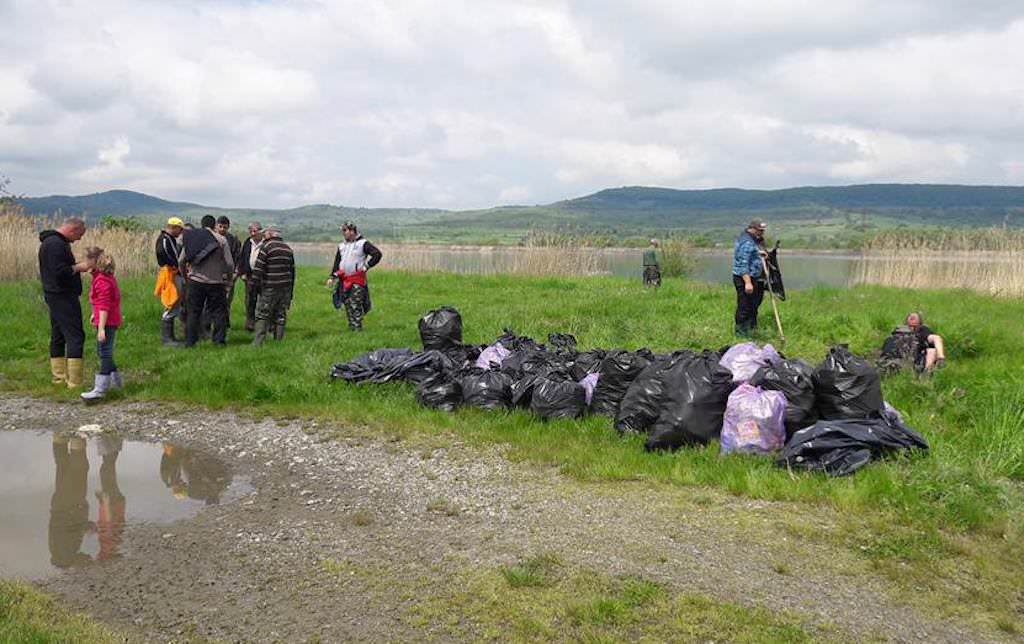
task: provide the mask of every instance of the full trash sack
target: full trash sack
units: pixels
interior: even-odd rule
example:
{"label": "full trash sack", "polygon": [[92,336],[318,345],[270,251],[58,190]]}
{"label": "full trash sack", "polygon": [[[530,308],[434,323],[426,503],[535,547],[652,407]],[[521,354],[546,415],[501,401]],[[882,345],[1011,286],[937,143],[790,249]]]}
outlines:
{"label": "full trash sack", "polygon": [[820,418],[828,420],[851,418],[865,418],[879,413],[883,407],[883,401],[880,376],[876,369],[863,359],[852,354],[845,345],[839,345],[830,349],[829,353],[814,372],[815,391]]}
{"label": "full trash sack", "polygon": [[490,369],[495,366],[500,368],[503,362],[512,352],[504,347],[501,342],[497,342],[485,348],[476,359],[475,366],[482,369]]}
{"label": "full trash sack", "polygon": [[759,368],[773,364],[782,359],[771,343],[759,348],[754,342],[745,342],[734,345],[721,356],[720,364],[729,370],[732,374],[732,378],[734,383],[748,382]]}
{"label": "full trash sack", "polygon": [[463,394],[459,381],[443,374],[437,374],[419,383],[416,393],[418,402],[423,406],[451,412],[462,403]]}
{"label": "full trash sack", "polygon": [[693,356],[693,352],[684,349],[668,356],[657,357],[649,366],[643,370],[631,384],[621,402],[615,421],[615,428],[621,433],[646,433],[662,413],[664,390],[663,372],[670,368],[676,361]]}
{"label": "full trash sack", "polygon": [[530,400],[530,410],[541,418],[549,419],[554,418],[574,418],[582,416],[586,409],[586,393],[583,386],[570,380],[559,380],[551,378],[540,378],[534,386]]}
{"label": "full trash sack", "polygon": [[801,359],[783,359],[772,365],[760,367],[748,383],[763,389],[782,392],[786,399],[785,423],[787,438],[798,430],[813,424],[818,418],[813,376],[815,369]]}
{"label": "full trash sack", "polygon": [[458,347],[462,341],[462,322],[460,314],[455,308],[448,306],[443,306],[425,314],[419,321],[419,331],[424,350],[434,349],[439,350],[444,350]]}
{"label": "full trash sack", "polygon": [[361,355],[347,363],[334,365],[330,373],[332,379],[340,378],[350,382],[361,382],[370,380],[412,358],[414,354],[412,350],[403,348],[396,349],[382,348]]}
{"label": "full trash sack", "polygon": [[505,408],[511,406],[511,393],[512,380],[509,376],[498,371],[472,369],[463,375],[460,382],[464,405],[491,410]]}
{"label": "full trash sack", "polygon": [[786,442],[785,423],[786,399],[782,392],[766,390],[747,384],[741,384],[728,397],[722,428],[720,448],[723,454],[738,452],[766,454],[781,449]]}
{"label": "full trash sack", "polygon": [[873,459],[904,450],[928,450],[927,442],[921,435],[898,420],[896,414],[885,413],[871,418],[830,420],[820,420],[813,425],[799,431],[789,440],[777,461],[778,465],[789,468],[822,471],[832,476],[844,476],[854,473]]}
{"label": "full trash sack", "polygon": [[720,435],[727,399],[733,388],[731,371],[719,365],[719,354],[709,351],[677,362],[663,372],[665,407],[651,431],[645,445],[646,450],[676,449],[683,446],[705,444]]}
{"label": "full trash sack", "polygon": [[599,414],[615,415],[618,411],[620,404],[630,385],[643,370],[649,365],[654,356],[649,351],[642,349],[635,352],[619,350],[609,352],[601,362],[598,372],[600,376],[592,397],[591,412]]}

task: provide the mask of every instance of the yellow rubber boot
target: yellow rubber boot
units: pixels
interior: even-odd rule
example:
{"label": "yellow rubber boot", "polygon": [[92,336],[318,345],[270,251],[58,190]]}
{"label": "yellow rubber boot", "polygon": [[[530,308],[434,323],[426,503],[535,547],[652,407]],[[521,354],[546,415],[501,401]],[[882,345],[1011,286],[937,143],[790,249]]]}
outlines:
{"label": "yellow rubber boot", "polygon": [[67,358],[66,380],[68,388],[78,388],[82,386],[83,372],[83,358]]}
{"label": "yellow rubber boot", "polygon": [[67,365],[65,357],[50,357],[50,365],[52,376],[52,384],[61,384],[66,382],[67,372],[66,367]]}

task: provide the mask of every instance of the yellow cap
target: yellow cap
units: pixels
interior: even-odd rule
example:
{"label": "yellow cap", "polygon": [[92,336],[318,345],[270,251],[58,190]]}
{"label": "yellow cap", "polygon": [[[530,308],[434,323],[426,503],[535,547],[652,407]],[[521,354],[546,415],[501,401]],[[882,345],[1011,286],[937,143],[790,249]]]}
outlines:
{"label": "yellow cap", "polygon": [[178,217],[172,217],[167,220],[167,226],[175,226],[184,227],[184,221]]}

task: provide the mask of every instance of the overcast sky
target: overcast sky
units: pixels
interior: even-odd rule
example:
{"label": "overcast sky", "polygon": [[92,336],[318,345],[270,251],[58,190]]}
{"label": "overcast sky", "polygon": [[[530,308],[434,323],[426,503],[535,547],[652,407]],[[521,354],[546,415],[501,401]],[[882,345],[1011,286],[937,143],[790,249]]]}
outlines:
{"label": "overcast sky", "polygon": [[766,188],[870,182],[1024,183],[1024,2],[846,1],[764,0],[583,2],[220,0],[205,1],[0,0],[0,169],[24,195],[79,194],[120,187],[209,205],[287,207],[308,203],[466,208],[518,203],[544,203],[621,185]]}

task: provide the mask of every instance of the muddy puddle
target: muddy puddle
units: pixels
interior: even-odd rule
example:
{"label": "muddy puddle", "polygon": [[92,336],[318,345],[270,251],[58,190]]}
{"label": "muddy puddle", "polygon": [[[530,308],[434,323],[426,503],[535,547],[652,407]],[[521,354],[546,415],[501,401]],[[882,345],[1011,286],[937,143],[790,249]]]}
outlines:
{"label": "muddy puddle", "polygon": [[101,565],[109,559],[132,556],[121,543],[133,525],[167,523],[192,517],[206,507],[231,502],[252,491],[247,479],[233,474],[221,460],[207,454],[170,443],[150,443],[126,440],[110,433],[55,433],[20,430],[0,432],[0,578],[41,579],[71,567]]}

